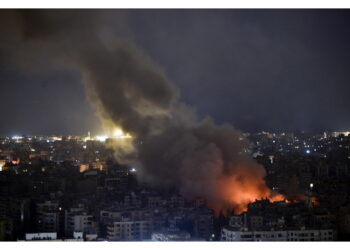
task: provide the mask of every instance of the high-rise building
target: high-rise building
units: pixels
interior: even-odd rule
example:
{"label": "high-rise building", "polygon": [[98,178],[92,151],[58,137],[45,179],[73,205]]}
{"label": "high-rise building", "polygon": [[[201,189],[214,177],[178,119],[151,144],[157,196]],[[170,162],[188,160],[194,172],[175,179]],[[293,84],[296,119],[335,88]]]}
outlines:
{"label": "high-rise building", "polygon": [[59,228],[59,206],[58,202],[52,201],[46,201],[42,203],[38,203],[36,206],[36,219],[37,231],[40,232],[58,232]]}

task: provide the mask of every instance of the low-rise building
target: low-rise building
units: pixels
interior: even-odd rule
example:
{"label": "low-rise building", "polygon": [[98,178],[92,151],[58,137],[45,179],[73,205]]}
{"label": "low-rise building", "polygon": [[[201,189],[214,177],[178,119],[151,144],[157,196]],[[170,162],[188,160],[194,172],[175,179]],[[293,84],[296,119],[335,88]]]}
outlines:
{"label": "low-rise building", "polygon": [[57,233],[55,232],[43,232],[39,233],[26,233],[25,236],[25,240],[29,241],[32,240],[56,240],[57,238]]}
{"label": "low-rise building", "polygon": [[129,218],[123,218],[120,220],[113,221],[107,223],[107,239],[113,241],[133,241],[146,240],[151,238],[152,226],[152,220],[132,220]]}
{"label": "low-rise building", "polygon": [[192,238],[191,237],[190,233],[183,231],[179,231],[175,232],[167,232],[153,233],[152,236],[152,241],[188,241]]}
{"label": "low-rise building", "polygon": [[86,213],[82,213],[80,214],[70,215],[67,217],[66,234],[68,237],[72,235],[72,233],[77,232],[82,232],[86,233],[91,228],[97,228],[97,226],[93,215],[90,215]]}
{"label": "low-rise building", "polygon": [[332,229],[319,230],[315,229],[305,230],[290,230],[268,231],[255,231],[241,230],[228,226],[227,226],[222,229],[221,234],[221,240],[224,241],[334,241],[336,238],[335,231]]}

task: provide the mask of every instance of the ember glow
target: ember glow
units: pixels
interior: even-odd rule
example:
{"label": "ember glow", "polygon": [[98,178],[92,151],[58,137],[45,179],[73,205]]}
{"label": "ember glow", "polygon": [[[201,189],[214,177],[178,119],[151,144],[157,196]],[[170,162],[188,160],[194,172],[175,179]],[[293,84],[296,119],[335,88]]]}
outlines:
{"label": "ember glow", "polygon": [[309,198],[304,194],[297,194],[299,195],[294,195],[294,196],[287,199],[286,200],[287,203],[298,203],[302,201],[307,201],[305,200],[310,199],[311,202],[313,206],[319,206],[320,204],[318,200],[315,196],[313,196],[310,198]]}
{"label": "ember glow", "polygon": [[315,197],[311,197],[311,201],[314,206],[318,206],[321,204],[317,201],[319,200]]}

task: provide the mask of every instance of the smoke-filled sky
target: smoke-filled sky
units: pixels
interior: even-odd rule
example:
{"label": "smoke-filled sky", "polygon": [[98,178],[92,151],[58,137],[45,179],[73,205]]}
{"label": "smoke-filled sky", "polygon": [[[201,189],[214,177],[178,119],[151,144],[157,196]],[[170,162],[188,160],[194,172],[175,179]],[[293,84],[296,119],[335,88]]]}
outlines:
{"label": "smoke-filled sky", "polygon": [[[121,12],[109,11],[101,16],[108,16],[108,29],[102,30],[100,36],[108,36],[112,33],[130,39],[164,71],[165,75],[181,92],[181,101],[195,107],[200,117],[210,114],[217,123],[227,122],[244,131],[329,130],[350,130],[350,118],[348,114],[350,86],[350,59],[350,10],[125,10]],[[13,62],[6,50],[2,49],[0,53],[0,111],[1,117],[0,134],[83,134],[90,130],[94,132],[99,130],[99,121],[87,99],[80,73],[66,68],[53,67],[49,69],[29,71]],[[51,33],[44,24],[37,23],[38,26],[28,30],[27,37],[36,37],[29,32],[36,32],[42,28],[44,33]],[[26,58],[26,63],[36,62],[35,53],[32,58]],[[88,43],[90,39],[82,39],[81,44]],[[68,41],[71,34],[67,33]],[[94,25],[88,22],[84,25]]]}

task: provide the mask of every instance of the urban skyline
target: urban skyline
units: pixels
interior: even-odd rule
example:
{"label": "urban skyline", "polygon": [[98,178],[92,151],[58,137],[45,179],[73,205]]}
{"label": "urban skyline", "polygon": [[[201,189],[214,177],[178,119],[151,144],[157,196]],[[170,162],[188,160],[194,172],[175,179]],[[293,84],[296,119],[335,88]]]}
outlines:
{"label": "urban skyline", "polygon": [[0,112],[3,118],[0,124],[0,241],[350,241],[350,152],[349,79],[350,9],[0,9],[0,90],[2,94]]}

